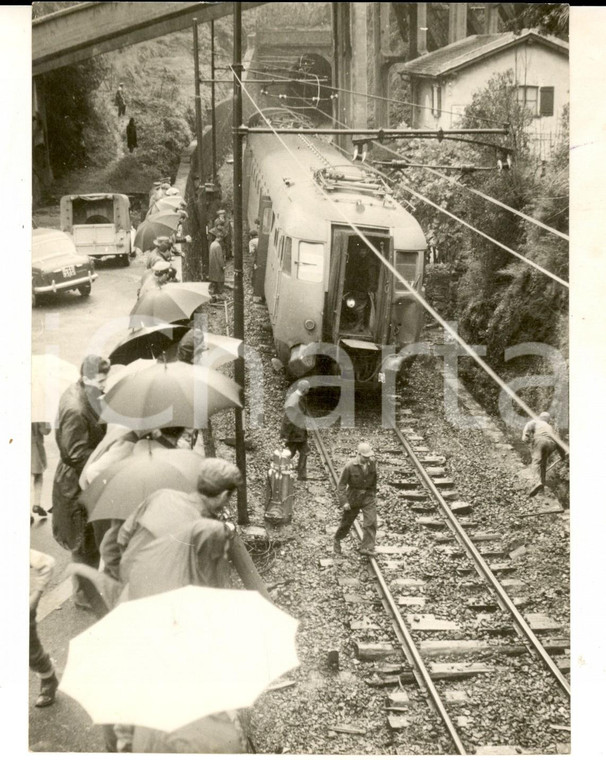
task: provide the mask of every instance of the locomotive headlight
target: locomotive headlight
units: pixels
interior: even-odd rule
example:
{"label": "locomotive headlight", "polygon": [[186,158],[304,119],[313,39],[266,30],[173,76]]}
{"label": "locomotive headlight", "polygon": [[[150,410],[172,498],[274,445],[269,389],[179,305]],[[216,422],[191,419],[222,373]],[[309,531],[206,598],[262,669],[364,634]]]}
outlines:
{"label": "locomotive headlight", "polygon": [[354,299],[352,298],[348,298],[346,301],[346,303],[347,307],[351,309],[355,307],[356,303]]}
{"label": "locomotive headlight", "polygon": [[310,332],[314,330],[316,326],[316,322],[312,319],[305,319],[304,324],[305,328]]}

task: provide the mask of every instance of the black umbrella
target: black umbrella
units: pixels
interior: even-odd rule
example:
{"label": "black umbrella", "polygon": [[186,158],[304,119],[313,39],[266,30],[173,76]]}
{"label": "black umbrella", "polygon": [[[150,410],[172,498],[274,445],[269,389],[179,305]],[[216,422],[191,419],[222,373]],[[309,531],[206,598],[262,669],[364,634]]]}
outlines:
{"label": "black umbrella", "polygon": [[189,329],[187,325],[175,325],[163,323],[137,329],[132,331],[116,345],[109,355],[112,364],[128,364],[138,359],[153,359],[158,357],[170,347],[179,341]]}

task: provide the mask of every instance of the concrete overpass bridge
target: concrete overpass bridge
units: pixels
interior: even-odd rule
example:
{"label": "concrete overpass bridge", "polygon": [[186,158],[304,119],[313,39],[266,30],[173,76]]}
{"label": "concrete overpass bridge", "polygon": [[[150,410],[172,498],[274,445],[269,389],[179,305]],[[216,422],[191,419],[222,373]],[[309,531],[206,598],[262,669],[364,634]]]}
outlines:
{"label": "concrete overpass bridge", "polygon": [[[193,18],[197,18],[200,23],[206,23],[232,14],[233,2],[85,2],[34,20],[32,26],[32,73],[34,77],[61,67],[74,64],[95,56],[191,27]],[[264,4],[260,2],[243,2],[241,7],[245,10]]]}

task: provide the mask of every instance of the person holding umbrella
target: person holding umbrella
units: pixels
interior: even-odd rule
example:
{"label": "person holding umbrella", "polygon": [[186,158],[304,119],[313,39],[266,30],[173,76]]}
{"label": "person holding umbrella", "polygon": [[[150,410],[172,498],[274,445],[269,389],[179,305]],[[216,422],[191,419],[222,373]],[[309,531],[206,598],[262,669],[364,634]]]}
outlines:
{"label": "person holding umbrella", "polygon": [[147,253],[146,260],[146,269],[150,270],[154,264],[160,261],[165,261],[170,262],[174,257],[171,238],[167,236],[159,236],[153,240],[154,248]]}
{"label": "person holding umbrella", "polygon": [[172,267],[169,261],[159,260],[142,276],[139,290],[137,292],[137,299],[149,292],[160,288],[165,284],[169,282],[174,282],[178,281],[176,274],[176,269]]}
{"label": "person holding umbrella", "polygon": [[157,491],[143,501],[124,523],[118,532],[108,533],[101,547],[101,555],[108,573],[126,584],[129,580],[130,572],[139,551],[157,538],[174,533],[178,529],[202,517],[215,520],[220,520],[233,494],[242,483],[241,473],[235,465],[222,459],[208,458],[201,461],[196,490],[188,494],[171,489],[164,489]]}
{"label": "person holding umbrella", "polygon": [[223,294],[223,289],[225,278],[225,265],[226,267],[225,257],[222,246],[222,232],[214,226],[208,233],[213,238],[209,250],[209,278],[210,282],[209,293],[213,296],[215,301],[220,300],[225,300]]}
{"label": "person holding umbrella", "polygon": [[[99,558],[98,546],[108,525],[107,521],[100,521],[94,526],[87,522],[86,510],[78,503],[81,491],[78,480],[90,455],[105,435],[106,424],[100,421],[100,400],[110,367],[109,360],[90,354],[84,360],[80,369],[80,379],[66,390],[60,398],[56,429],[56,440],[60,455],[60,461],[55,472],[52,496],[53,536],[62,547],[71,551],[73,560],[94,567],[98,566]],[[89,607],[85,595],[77,580],[74,580],[74,599],[77,606]]]}

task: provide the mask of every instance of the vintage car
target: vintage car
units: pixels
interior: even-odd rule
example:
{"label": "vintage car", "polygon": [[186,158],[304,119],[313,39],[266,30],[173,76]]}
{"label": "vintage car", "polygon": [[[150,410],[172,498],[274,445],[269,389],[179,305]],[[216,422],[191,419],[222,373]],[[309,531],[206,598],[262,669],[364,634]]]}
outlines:
{"label": "vintage car", "polygon": [[71,290],[78,290],[84,298],[90,294],[93,280],[97,278],[93,262],[89,257],[78,253],[72,240],[66,233],[53,229],[37,228],[32,231],[32,305],[36,305],[37,297],[42,294]]}

